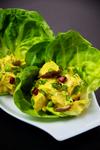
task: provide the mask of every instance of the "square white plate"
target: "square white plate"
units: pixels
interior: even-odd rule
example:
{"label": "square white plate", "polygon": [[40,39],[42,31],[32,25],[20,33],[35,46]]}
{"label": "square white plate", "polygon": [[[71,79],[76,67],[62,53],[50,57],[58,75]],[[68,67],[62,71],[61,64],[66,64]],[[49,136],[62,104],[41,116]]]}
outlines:
{"label": "square white plate", "polygon": [[44,119],[35,118],[21,112],[15,105],[11,96],[0,96],[0,108],[2,109],[9,114],[23,121],[39,128],[45,131],[55,138],[56,140],[61,141],[67,139],[84,132],[95,127],[100,125],[100,108],[97,102],[96,98],[94,94],[92,94],[91,104],[90,105],[87,111],[81,115],[77,117],[74,117],[69,119],[65,118],[53,120],[47,119],[48,120]]}

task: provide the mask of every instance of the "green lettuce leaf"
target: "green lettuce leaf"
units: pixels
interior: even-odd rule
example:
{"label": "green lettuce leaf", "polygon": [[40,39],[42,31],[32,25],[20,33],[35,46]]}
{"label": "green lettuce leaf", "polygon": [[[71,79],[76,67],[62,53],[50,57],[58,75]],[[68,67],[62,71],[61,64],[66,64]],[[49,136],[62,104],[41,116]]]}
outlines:
{"label": "green lettuce leaf", "polygon": [[88,92],[89,92],[93,91],[100,87],[100,51],[92,46],[93,45],[84,38],[78,32],[71,30],[65,33],[60,33],[53,42],[51,42],[47,48],[45,56],[45,61],[53,60],[60,66],[64,69],[66,69],[70,67],[73,67],[80,75],[85,82],[86,83],[85,88],[88,88]]}
{"label": "green lettuce leaf", "polygon": [[32,109],[31,102],[30,104],[31,94],[30,89],[31,89],[34,83],[34,81],[37,75],[38,75],[38,71],[39,71],[38,67],[34,66],[28,66],[30,67],[26,67],[25,70],[24,68],[22,72],[17,75],[17,82],[18,86],[17,86],[15,91],[14,94],[14,101],[17,106],[23,111],[27,110],[28,109]]}
{"label": "green lettuce leaf", "polygon": [[43,41],[41,42],[40,42],[36,44],[35,44],[30,48],[26,54],[25,61],[26,61],[26,65],[32,66],[33,65],[39,66],[40,67],[44,64],[45,60],[45,53],[47,46],[48,45],[50,41]]}
{"label": "green lettuce leaf", "polygon": [[33,107],[31,100],[31,95],[32,97],[31,90],[35,83],[35,81],[37,78],[39,70],[39,68],[35,66],[29,66],[27,67],[20,73],[19,74],[17,77],[17,81],[18,87],[17,85],[13,98],[14,96],[14,101],[17,107],[23,112],[28,114],[32,116],[38,117],[49,118],[57,118],[59,117],[53,114],[49,115],[45,113],[41,112],[39,113],[34,110]]}
{"label": "green lettuce leaf", "polygon": [[9,54],[13,53],[17,57],[24,60],[25,59],[25,55],[29,48],[33,45],[41,41],[46,40],[50,40],[54,39],[54,37],[53,33],[48,25],[45,21],[40,14],[35,11],[30,11],[22,9],[12,8],[14,9],[0,9],[0,57],[3,57]]}

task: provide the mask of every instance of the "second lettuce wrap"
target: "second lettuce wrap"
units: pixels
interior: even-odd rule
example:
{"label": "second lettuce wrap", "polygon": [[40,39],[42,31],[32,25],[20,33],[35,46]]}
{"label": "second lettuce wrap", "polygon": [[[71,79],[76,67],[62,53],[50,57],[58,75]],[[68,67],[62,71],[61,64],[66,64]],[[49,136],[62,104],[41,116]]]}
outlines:
{"label": "second lettuce wrap", "polygon": [[[100,51],[92,46],[92,44],[85,39],[76,31],[71,30],[65,33],[61,33],[46,47],[44,42],[35,45],[27,52],[26,57],[26,64],[31,66],[24,69],[20,75],[18,79],[19,83],[14,94],[14,99],[15,103],[19,108],[20,110],[33,116],[39,117],[54,118],[70,116],[76,116],[82,113],[89,106],[90,102],[89,94],[94,91],[100,87],[100,66],[99,68],[100,60]],[[59,97],[63,95],[66,98],[63,104],[59,102]],[[40,94],[41,98],[41,92],[43,96],[44,94],[44,98],[42,98],[38,101],[37,95]],[[55,89],[50,93],[51,87],[47,91],[47,87],[51,86]],[[59,95],[56,101],[53,93],[53,92]],[[80,92],[80,96],[75,100],[75,96],[79,93],[76,92]],[[70,77],[73,84],[71,85],[69,81]],[[77,78],[80,83],[82,84],[76,84]],[[62,80],[63,78],[68,77],[66,81]],[[42,89],[39,84],[43,84]],[[24,75],[24,79],[20,78]],[[72,87],[74,87],[72,93]],[[37,92],[37,88],[38,90],[40,92]],[[35,97],[32,95],[35,94]],[[42,78],[42,83],[41,81]],[[74,92],[74,97],[73,95]]]}

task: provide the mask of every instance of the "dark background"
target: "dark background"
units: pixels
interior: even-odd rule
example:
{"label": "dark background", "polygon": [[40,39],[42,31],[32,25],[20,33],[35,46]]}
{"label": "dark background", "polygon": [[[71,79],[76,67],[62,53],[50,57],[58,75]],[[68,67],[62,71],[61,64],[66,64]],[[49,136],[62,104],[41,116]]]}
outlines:
{"label": "dark background", "polygon": [[[69,29],[73,29],[77,30],[92,43],[96,48],[100,49],[100,1],[98,0],[19,0],[21,1],[15,0],[0,0],[0,7],[3,8],[13,8],[13,7],[29,9],[39,11],[44,17],[55,33],[67,31]],[[73,150],[71,149],[84,150],[92,150],[90,149],[100,150],[100,127],[95,128],[89,131],[77,136],[61,142],[59,142],[54,139],[49,135],[43,131],[37,128],[22,122],[5,113],[4,111],[0,110],[0,150],[4,149],[9,150],[27,149],[31,150],[36,149],[58,149],[56,150],[64,149],[68,150],[66,149]],[[96,93],[97,99],[100,106],[100,91],[99,89]]]}

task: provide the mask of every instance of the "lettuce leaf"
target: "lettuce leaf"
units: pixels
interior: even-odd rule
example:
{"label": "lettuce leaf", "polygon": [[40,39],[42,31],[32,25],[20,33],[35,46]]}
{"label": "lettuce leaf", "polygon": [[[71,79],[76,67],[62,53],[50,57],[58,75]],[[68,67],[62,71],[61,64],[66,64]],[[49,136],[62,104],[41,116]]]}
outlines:
{"label": "lettuce leaf", "polygon": [[34,81],[37,75],[38,75],[38,71],[39,71],[38,67],[34,66],[28,66],[30,67],[26,67],[25,70],[24,68],[22,72],[17,75],[17,80],[18,86],[17,86],[15,91],[14,94],[14,101],[17,106],[23,111],[27,109],[32,109],[31,103],[30,102],[31,94],[30,90],[32,87],[34,83]]}
{"label": "lettuce leaf", "polygon": [[17,85],[13,98],[14,96],[14,101],[17,107],[23,112],[28,114],[32,116],[38,117],[49,118],[58,118],[57,116],[53,114],[49,115],[45,113],[41,112],[43,113],[40,113],[36,112],[33,108],[33,106],[31,102],[31,90],[35,83],[35,78],[36,80],[38,75],[39,69],[37,66],[29,66],[27,67],[21,72],[20,73],[17,77],[18,87]]}
{"label": "lettuce leaf", "polygon": [[71,30],[65,33],[60,33],[53,42],[51,42],[47,48],[45,56],[45,61],[53,60],[60,66],[64,69],[66,69],[70,67],[73,67],[80,75],[85,82],[85,88],[88,88],[88,92],[90,92],[94,91],[98,88],[100,87],[100,51],[92,46],[93,45],[84,38],[78,32]]}
{"label": "lettuce leaf", "polygon": [[43,41],[41,42],[40,42],[36,44],[35,44],[30,48],[26,54],[25,61],[26,61],[26,65],[33,66],[35,65],[36,66],[40,67],[44,64],[45,60],[45,53],[47,46],[48,45],[50,41]]}
{"label": "lettuce leaf", "polygon": [[0,9],[0,59],[8,54],[9,54],[13,53],[17,58],[25,60],[25,55],[29,48],[36,43],[37,43],[44,40],[50,40],[54,39],[54,37],[53,33],[48,25],[45,21],[40,14],[35,11],[30,11],[22,9],[15,8],[11,9]]}

